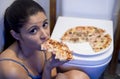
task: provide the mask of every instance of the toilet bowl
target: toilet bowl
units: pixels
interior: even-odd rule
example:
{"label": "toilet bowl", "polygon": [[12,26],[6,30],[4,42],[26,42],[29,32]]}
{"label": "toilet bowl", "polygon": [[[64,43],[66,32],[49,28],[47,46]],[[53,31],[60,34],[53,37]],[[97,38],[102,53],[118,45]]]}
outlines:
{"label": "toilet bowl", "polygon": [[79,69],[83,71],[88,74],[88,75],[90,78],[91,79],[99,79],[100,78],[102,74],[105,70],[110,61],[112,57],[110,57],[105,63],[97,65],[90,65],[76,64],[70,63],[66,63],[63,65],[59,67],[63,70],[68,70],[72,68],[75,69]]}
{"label": "toilet bowl", "polygon": [[67,63],[78,64],[91,66],[98,65],[108,62],[106,61],[110,61],[109,60],[112,56],[113,47],[112,45],[111,49],[110,49],[105,53],[102,55],[89,57],[79,56],[77,56],[73,54],[73,58],[75,58]]}
{"label": "toilet bowl", "polygon": [[112,57],[113,45],[113,43],[111,47],[111,48],[103,54],[99,55],[90,56],[86,57],[88,56],[82,56],[78,55],[78,56],[74,54],[73,53],[73,57],[74,59],[68,62],[61,66],[59,67],[63,70],[68,70],[73,68],[74,69],[78,69],[82,70],[89,75],[90,79],[99,79],[102,74],[106,68],[110,61]]}

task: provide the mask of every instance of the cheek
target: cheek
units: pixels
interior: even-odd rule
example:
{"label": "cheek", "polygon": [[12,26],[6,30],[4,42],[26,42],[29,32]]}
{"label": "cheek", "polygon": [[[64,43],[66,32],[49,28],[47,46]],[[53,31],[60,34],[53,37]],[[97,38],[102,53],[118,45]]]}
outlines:
{"label": "cheek", "polygon": [[28,37],[24,38],[24,40],[23,44],[27,44],[25,45],[31,48],[41,47],[40,46],[41,42],[39,38],[40,37],[33,36],[32,37]]}
{"label": "cheek", "polygon": [[35,44],[37,41],[37,39],[35,38],[27,38],[26,41],[28,44]]}
{"label": "cheek", "polygon": [[50,30],[51,31],[49,26],[48,31],[49,35],[50,34]]}
{"label": "cheek", "polygon": [[33,44],[40,44],[41,42],[39,37],[30,37],[32,38],[28,38],[29,42]]}
{"label": "cheek", "polygon": [[45,32],[47,33],[48,37],[50,37],[50,31]]}
{"label": "cheek", "polygon": [[46,30],[45,31],[49,37],[50,35],[50,28],[49,28]]}

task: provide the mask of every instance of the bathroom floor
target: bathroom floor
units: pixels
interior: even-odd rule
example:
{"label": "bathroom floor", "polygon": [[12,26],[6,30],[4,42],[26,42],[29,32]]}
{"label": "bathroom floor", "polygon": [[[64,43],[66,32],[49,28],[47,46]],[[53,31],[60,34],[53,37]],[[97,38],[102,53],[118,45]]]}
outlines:
{"label": "bathroom floor", "polygon": [[100,79],[120,79],[120,63],[118,63],[117,70],[116,71],[116,75],[112,75],[107,72],[107,68],[104,74],[104,77]]}

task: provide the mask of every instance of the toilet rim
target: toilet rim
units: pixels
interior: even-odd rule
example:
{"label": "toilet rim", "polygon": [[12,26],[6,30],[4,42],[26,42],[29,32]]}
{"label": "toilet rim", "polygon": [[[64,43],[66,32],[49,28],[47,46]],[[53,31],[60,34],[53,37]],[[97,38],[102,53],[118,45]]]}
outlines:
{"label": "toilet rim", "polygon": [[76,61],[78,60],[72,61],[67,62],[67,64],[80,65],[89,65],[90,66],[103,64],[110,60],[111,60],[112,56],[110,57],[100,61],[78,61],[80,60]]}
{"label": "toilet rim", "polygon": [[66,63],[61,66],[72,66],[83,67],[87,67],[91,68],[104,66],[108,64],[111,60],[111,57],[109,60],[102,64],[94,65],[86,65],[78,64],[74,64],[74,65],[70,63]]}

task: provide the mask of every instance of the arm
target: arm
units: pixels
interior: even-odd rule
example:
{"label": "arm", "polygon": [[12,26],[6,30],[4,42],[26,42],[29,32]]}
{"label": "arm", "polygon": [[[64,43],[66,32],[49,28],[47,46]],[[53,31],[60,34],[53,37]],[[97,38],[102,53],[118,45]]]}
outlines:
{"label": "arm", "polygon": [[28,76],[26,71],[21,67],[11,62],[9,62],[3,61],[5,62],[0,62],[0,79],[30,79],[32,78],[28,78],[30,77]]}
{"label": "arm", "polygon": [[[50,71],[48,66],[48,68],[46,67],[45,66],[43,73],[43,79],[54,79],[52,78],[56,77],[57,73],[56,68],[54,68],[51,70]],[[48,75],[45,75],[46,74]]]}
{"label": "arm", "polygon": [[53,55],[46,61],[43,71],[43,75],[42,76],[43,78],[41,79],[51,79],[57,75],[56,67],[57,67],[65,63],[66,62],[68,61],[59,61],[59,59],[55,59],[55,55]]}
{"label": "arm", "polygon": [[[46,61],[45,60],[45,65],[43,71],[43,75],[42,76],[43,78],[41,79],[51,79],[52,77],[52,73],[51,75],[52,71],[52,67],[50,67],[50,62],[52,55],[51,53],[45,53]],[[55,68],[54,67],[54,69],[55,69]],[[56,73],[56,72],[55,71],[55,73]]]}
{"label": "arm", "polygon": [[51,79],[52,78],[51,75],[51,70],[53,69],[48,66],[50,65],[46,65],[44,68],[43,72],[42,79]]}

